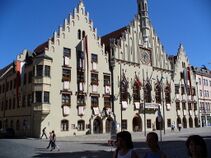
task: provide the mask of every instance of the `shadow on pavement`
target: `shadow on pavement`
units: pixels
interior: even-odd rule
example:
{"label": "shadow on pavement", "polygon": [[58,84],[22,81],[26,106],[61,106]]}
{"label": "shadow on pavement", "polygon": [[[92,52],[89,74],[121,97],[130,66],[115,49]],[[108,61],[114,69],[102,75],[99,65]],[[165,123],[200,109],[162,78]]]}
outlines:
{"label": "shadow on pavement", "polygon": [[111,158],[113,154],[110,150],[110,152],[106,151],[102,151],[101,150],[97,151],[89,151],[73,152],[54,152],[56,151],[49,153],[39,153],[36,155],[32,157],[41,158],[52,158],[56,157],[69,158]]}

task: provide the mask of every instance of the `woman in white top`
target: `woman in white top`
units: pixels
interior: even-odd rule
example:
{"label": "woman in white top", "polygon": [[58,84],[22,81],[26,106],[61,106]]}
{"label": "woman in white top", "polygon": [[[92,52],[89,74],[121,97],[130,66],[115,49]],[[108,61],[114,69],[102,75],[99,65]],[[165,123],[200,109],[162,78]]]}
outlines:
{"label": "woman in white top", "polygon": [[137,154],[133,149],[133,144],[131,134],[127,131],[123,131],[118,133],[117,132],[117,137],[116,144],[117,148],[113,155],[113,158],[139,158]]}

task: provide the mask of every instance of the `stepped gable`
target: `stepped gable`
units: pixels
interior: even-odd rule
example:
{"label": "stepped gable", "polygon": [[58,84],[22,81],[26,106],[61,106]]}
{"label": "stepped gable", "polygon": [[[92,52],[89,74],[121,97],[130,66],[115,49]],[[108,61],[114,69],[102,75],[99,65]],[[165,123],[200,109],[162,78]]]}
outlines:
{"label": "stepped gable", "polygon": [[103,36],[102,38],[101,36],[101,41],[105,46],[106,51],[110,49],[110,39],[120,39],[125,31],[127,30],[127,27],[122,27],[124,28],[121,28],[115,31]]}

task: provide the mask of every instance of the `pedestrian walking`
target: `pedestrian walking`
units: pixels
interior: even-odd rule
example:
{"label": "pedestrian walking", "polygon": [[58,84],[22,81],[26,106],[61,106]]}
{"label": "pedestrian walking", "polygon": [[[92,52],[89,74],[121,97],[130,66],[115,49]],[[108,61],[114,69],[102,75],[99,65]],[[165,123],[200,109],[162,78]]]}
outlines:
{"label": "pedestrian walking", "polygon": [[42,134],[40,138],[42,139],[43,136],[45,136],[47,140],[48,138],[46,134],[46,128],[45,126],[42,130]]}
{"label": "pedestrian walking", "polygon": [[164,152],[160,150],[160,149],[158,141],[158,137],[157,133],[153,132],[151,132],[147,134],[147,139],[146,141],[150,149],[150,151],[149,151],[145,154],[144,158],[166,158],[166,156]]}
{"label": "pedestrian walking", "polygon": [[52,143],[53,137],[53,136],[52,132],[49,132],[49,143],[47,147],[48,150],[49,146],[50,148]]}
{"label": "pedestrian walking", "polygon": [[51,146],[51,150],[52,152],[55,148],[59,149],[57,150],[60,151],[60,149],[58,145],[56,143],[56,135],[53,129],[52,133],[52,137]]}
{"label": "pedestrian walking", "polygon": [[116,145],[117,147],[113,155],[113,158],[139,158],[137,154],[133,148],[132,136],[131,135],[128,131],[124,131],[117,133]]}
{"label": "pedestrian walking", "polygon": [[191,158],[208,158],[208,155],[206,143],[202,137],[198,135],[192,135],[190,136],[189,136],[186,142],[186,144],[188,155]]}
{"label": "pedestrian walking", "polygon": [[171,131],[174,131],[175,127],[175,123],[173,122],[172,121],[171,127]]}

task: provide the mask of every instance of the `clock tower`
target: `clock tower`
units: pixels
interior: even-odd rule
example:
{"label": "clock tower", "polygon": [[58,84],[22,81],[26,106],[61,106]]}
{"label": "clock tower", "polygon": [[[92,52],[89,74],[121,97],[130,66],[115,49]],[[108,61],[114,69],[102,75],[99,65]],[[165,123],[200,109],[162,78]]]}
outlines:
{"label": "clock tower", "polygon": [[138,8],[138,13],[140,17],[140,28],[142,33],[144,45],[144,47],[149,48],[150,46],[149,40],[150,28],[149,23],[148,8],[148,1],[146,0],[137,0]]}

